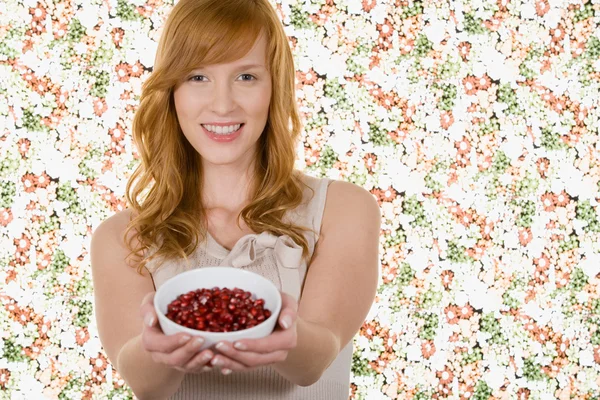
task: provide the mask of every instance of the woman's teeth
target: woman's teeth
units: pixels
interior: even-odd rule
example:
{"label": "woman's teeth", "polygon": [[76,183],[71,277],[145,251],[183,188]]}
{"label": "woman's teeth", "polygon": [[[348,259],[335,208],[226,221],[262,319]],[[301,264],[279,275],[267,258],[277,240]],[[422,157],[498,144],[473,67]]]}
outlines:
{"label": "woman's teeth", "polygon": [[225,135],[230,134],[240,129],[240,128],[242,124],[239,124],[230,126],[221,127],[223,126],[204,125],[202,126],[206,129],[214,133],[219,134]]}

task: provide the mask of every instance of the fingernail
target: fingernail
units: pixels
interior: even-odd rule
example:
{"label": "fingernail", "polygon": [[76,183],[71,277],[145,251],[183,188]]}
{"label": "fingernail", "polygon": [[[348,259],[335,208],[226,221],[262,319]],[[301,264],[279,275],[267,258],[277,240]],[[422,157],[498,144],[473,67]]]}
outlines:
{"label": "fingernail", "polygon": [[151,327],[153,325],[154,321],[154,316],[150,314],[147,314],[144,320],[147,326]]}
{"label": "fingernail", "polygon": [[237,341],[234,345],[235,348],[239,350],[245,350],[248,348],[243,344],[238,342]]}
{"label": "fingernail", "polygon": [[287,317],[282,318],[281,323],[282,326],[286,329],[288,329],[291,325],[291,321],[290,317],[286,316]]}
{"label": "fingernail", "polygon": [[212,368],[208,366],[204,366],[202,369],[203,372],[206,372],[214,370]]}
{"label": "fingernail", "polygon": [[204,341],[202,338],[196,338],[194,341],[193,346],[198,348],[201,347]]}
{"label": "fingernail", "polygon": [[222,351],[226,351],[227,350],[227,346],[224,343],[220,342],[215,346],[218,350]]}
{"label": "fingernail", "polygon": [[185,343],[191,339],[191,337],[187,335],[183,336],[182,336],[179,342],[181,344]]}
{"label": "fingernail", "polygon": [[233,371],[229,369],[224,368],[226,369],[222,369],[222,374],[227,375],[231,373]]}
{"label": "fingernail", "polygon": [[218,366],[223,365],[223,361],[220,359],[216,358],[212,360],[211,364],[214,366]]}

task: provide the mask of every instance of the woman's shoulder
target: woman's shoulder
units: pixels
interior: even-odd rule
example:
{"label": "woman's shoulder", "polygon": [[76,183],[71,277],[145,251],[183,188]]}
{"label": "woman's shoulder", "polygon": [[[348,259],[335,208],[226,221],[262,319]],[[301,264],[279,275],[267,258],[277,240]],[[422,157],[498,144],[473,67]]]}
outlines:
{"label": "woman's shoulder", "polygon": [[101,222],[97,229],[99,229],[102,227],[103,230],[109,230],[113,231],[118,230],[122,230],[126,227],[133,217],[134,213],[134,210],[127,208],[127,209],[120,211],[105,219]]}
{"label": "woman's shoulder", "polygon": [[303,187],[305,201],[309,201],[313,199],[317,192],[324,187],[323,184],[325,181],[327,186],[335,180],[330,178],[316,177],[299,170],[294,170],[297,176],[304,185],[304,189]]}
{"label": "woman's shoulder", "polygon": [[349,237],[356,234],[357,228],[362,230],[381,223],[381,211],[379,205],[375,196],[366,189],[353,183],[339,180],[333,180],[328,188],[322,218],[321,232],[327,233],[331,232],[335,232],[335,236],[341,239],[345,236]]}
{"label": "woman's shoulder", "polygon": [[295,168],[294,172],[300,179],[306,183],[317,183],[325,179],[330,179],[328,178],[321,178],[313,176],[308,174],[304,171],[296,169]]}
{"label": "woman's shoulder", "polygon": [[[324,223],[335,224],[341,219],[346,218],[355,218],[344,211],[350,208],[360,211],[366,208],[373,211],[379,208],[376,198],[371,192],[359,185],[338,179],[314,177],[298,170],[300,176],[304,181],[314,192],[314,196],[309,193],[306,198],[307,202],[306,204],[313,213],[322,210]],[[320,189],[320,194],[316,197],[319,191]]]}
{"label": "woman's shoulder", "polygon": [[[92,238],[94,240],[103,242],[111,240],[118,240],[121,244],[123,241],[125,232],[129,223],[133,218],[135,211],[129,208],[116,213],[102,221],[96,228],[93,233]],[[133,228],[128,235],[131,236],[134,232]]]}
{"label": "woman's shoulder", "polygon": [[328,185],[327,196],[337,199],[339,201],[348,201],[355,202],[359,204],[365,202],[377,204],[375,196],[365,188],[356,184],[350,182],[339,180],[331,180],[330,184]]}
{"label": "woman's shoulder", "polygon": [[[334,224],[338,222],[342,219],[353,218],[359,220],[359,214],[363,214],[367,210],[373,214],[379,211],[379,205],[374,195],[369,191],[361,186],[350,182],[339,180],[332,180],[328,186],[324,210],[324,224],[330,223]],[[353,210],[356,214],[348,211]]]}
{"label": "woman's shoulder", "polygon": [[296,169],[296,172],[303,182],[315,190],[319,188],[319,186],[327,188],[325,192],[328,196],[343,198],[350,195],[354,200],[359,201],[367,199],[374,196],[370,192],[361,186],[350,182],[326,177],[317,177],[309,175],[302,171]]}

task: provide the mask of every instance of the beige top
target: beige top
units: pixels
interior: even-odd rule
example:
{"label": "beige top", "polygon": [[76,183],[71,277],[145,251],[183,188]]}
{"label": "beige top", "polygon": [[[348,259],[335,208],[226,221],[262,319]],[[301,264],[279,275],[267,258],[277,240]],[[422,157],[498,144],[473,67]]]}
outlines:
{"label": "beige top", "polygon": [[[227,376],[223,375],[217,370],[205,373],[186,375],[179,389],[169,400],[348,400],[350,392],[350,372],[353,348],[351,340],[340,352],[318,382],[308,387],[297,386],[279,375],[273,368],[268,366],[242,372],[233,372]],[[286,235],[277,237],[267,232],[243,236],[229,252],[208,234],[206,242],[202,243],[190,257],[195,268],[210,266],[231,266],[255,272],[272,281],[279,289],[299,300],[307,269],[307,263],[301,259],[302,248]],[[328,186],[331,180],[327,178],[316,178],[300,173],[304,180],[315,191],[314,198],[311,189],[304,188],[304,202],[294,210],[288,211],[286,217],[301,225],[310,227],[319,233],[324,209]],[[157,271],[153,264],[148,265],[157,289],[167,279],[184,270],[185,265],[174,262],[162,266]],[[308,244],[311,257],[318,239],[312,232],[303,232]]]}

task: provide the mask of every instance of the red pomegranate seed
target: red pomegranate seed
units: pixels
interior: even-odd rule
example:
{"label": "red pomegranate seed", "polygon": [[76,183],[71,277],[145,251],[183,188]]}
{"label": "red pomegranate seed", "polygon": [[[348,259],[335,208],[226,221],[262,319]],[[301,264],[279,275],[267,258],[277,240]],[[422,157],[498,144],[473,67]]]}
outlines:
{"label": "red pomegranate seed", "polygon": [[193,329],[216,332],[223,332],[236,331],[253,327],[261,323],[270,317],[272,313],[264,308],[265,303],[264,299],[254,299],[251,293],[236,287],[234,289],[214,287],[211,289],[205,288],[194,290],[179,296],[168,305],[166,317],[179,324]]}
{"label": "red pomegranate seed", "polygon": [[233,315],[229,313],[223,313],[221,316],[221,321],[226,323],[231,324],[233,321]]}

